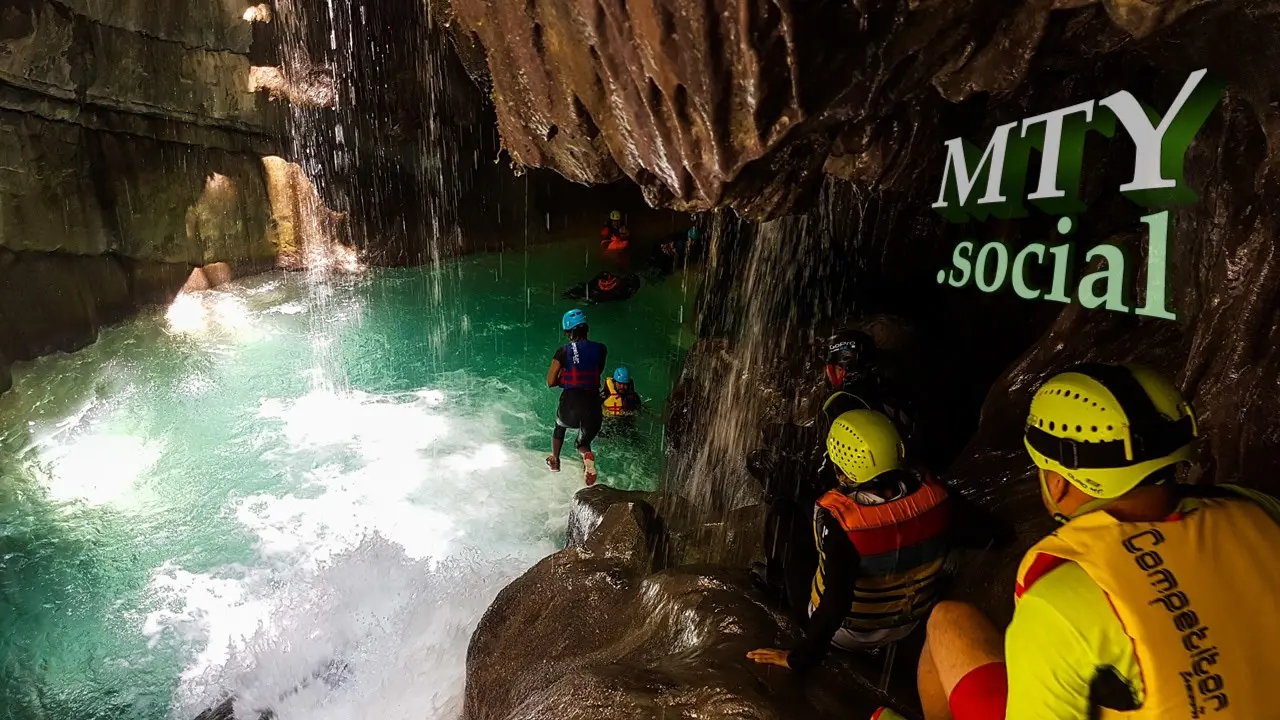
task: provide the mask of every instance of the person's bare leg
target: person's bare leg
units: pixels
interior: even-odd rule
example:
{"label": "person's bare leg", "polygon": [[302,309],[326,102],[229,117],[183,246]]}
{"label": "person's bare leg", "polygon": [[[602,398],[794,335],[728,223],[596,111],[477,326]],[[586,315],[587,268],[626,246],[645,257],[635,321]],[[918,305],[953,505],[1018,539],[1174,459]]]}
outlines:
{"label": "person's bare leg", "polygon": [[928,620],[926,642],[918,675],[922,705],[927,720],[951,720],[948,700],[957,684],[971,671],[984,665],[1004,660],[1003,635],[985,615],[974,606],[954,601],[943,601],[934,608]]}
{"label": "person's bare leg", "polygon": [[922,708],[926,720],[951,720],[951,716],[947,696],[940,680],[930,652],[927,641],[922,651],[918,668],[918,690]]}
{"label": "person's bare leg", "polygon": [[560,468],[560,457],[565,436],[565,430],[558,422],[553,432],[552,453],[546,460],[546,464],[549,469],[555,472],[559,472]]}

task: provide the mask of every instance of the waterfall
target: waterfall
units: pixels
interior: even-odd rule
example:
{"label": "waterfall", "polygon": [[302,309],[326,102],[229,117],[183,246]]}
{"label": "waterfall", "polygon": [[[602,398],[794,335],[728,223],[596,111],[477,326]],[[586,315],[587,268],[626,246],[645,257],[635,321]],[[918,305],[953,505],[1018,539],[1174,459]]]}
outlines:
{"label": "waterfall", "polygon": [[822,349],[829,332],[862,312],[857,285],[867,257],[885,242],[896,217],[884,213],[875,199],[865,196],[852,184],[828,179],[814,208],[805,214],[757,224],[739,219],[727,210],[716,215],[712,229],[713,244],[698,318],[700,345],[692,354],[677,392],[684,406],[671,431],[683,434],[668,473],[668,490],[683,497],[692,511],[686,523],[714,522],[730,509],[759,501],[759,485],[746,474],[745,456],[760,445],[762,426],[771,422],[804,424],[813,420],[819,408],[812,403],[822,374]]}

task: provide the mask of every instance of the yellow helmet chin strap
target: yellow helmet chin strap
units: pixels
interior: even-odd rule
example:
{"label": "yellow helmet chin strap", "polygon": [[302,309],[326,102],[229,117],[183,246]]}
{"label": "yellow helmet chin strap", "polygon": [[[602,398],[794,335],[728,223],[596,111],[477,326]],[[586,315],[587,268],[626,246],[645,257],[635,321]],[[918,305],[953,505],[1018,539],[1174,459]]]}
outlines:
{"label": "yellow helmet chin strap", "polygon": [[1037,472],[1043,501],[1048,507],[1054,520],[1060,524],[1067,524],[1073,517],[1064,513],[1058,505],[1049,492],[1045,470],[1037,467]]}

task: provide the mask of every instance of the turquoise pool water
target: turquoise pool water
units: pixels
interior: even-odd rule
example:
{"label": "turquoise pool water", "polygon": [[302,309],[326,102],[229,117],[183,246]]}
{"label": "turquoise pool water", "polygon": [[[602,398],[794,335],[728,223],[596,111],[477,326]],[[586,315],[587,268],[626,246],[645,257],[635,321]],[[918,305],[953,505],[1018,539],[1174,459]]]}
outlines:
{"label": "turquoise pool water", "polygon": [[[582,485],[580,464],[569,456],[560,475],[543,469],[557,396],[543,382],[550,355],[561,340],[558,317],[573,304],[558,298],[563,287],[591,275],[584,246],[573,243],[513,254],[470,257],[437,270],[388,270],[320,283],[301,275],[269,274],[189,297],[104,332],[98,343],[74,355],[48,357],[19,367],[14,391],[0,397],[0,719],[186,719],[232,692],[241,718],[270,707],[278,718],[451,718],[460,708],[466,645],[475,622],[501,586],[560,544],[571,496]],[[645,287],[629,302],[588,307],[594,337],[609,344],[611,361],[627,363],[651,409],[632,432],[597,441],[601,482],[622,488],[654,488],[662,465],[661,409],[686,345],[693,289],[680,274]]]}

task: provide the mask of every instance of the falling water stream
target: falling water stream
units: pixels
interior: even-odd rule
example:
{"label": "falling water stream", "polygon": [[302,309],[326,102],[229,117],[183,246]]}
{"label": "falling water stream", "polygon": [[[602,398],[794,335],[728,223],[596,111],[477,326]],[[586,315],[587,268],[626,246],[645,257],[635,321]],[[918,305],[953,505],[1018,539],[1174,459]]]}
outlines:
{"label": "falling water stream", "polygon": [[[0,403],[0,718],[187,719],[233,693],[239,718],[270,708],[278,718],[454,718],[460,707],[466,646],[477,619],[502,586],[561,543],[572,493],[582,486],[580,465],[570,458],[557,476],[542,467],[557,396],[543,381],[566,303],[558,292],[585,274],[581,244],[567,243],[528,251],[527,266],[487,254],[449,263],[454,283],[440,284],[429,269],[375,271],[318,285],[301,274],[267,274],[212,291],[182,296],[171,306],[105,331],[98,343],[73,355],[50,356],[19,367],[15,388]],[[618,488],[652,489],[662,465],[661,408],[683,351],[689,290],[680,274],[645,288],[631,301],[590,307],[593,335],[609,344],[611,364],[626,362],[650,408],[634,429],[598,441],[602,482]],[[438,335],[435,313],[445,313],[453,333]]]}

